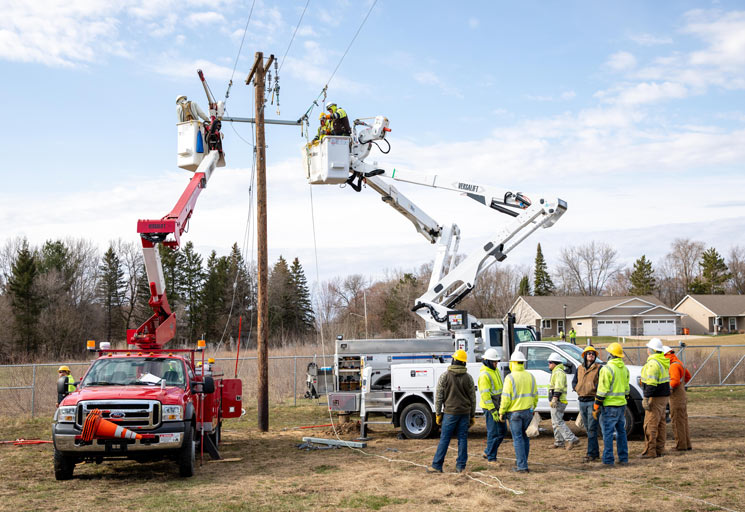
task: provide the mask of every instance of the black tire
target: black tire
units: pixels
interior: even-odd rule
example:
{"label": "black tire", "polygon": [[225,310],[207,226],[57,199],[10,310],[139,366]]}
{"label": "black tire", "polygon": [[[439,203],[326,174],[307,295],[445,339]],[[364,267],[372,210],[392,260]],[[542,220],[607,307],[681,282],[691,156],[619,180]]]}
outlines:
{"label": "black tire", "polygon": [[430,436],[435,427],[434,417],[428,405],[421,403],[412,403],[405,407],[400,416],[400,423],[402,432],[406,438],[413,439],[424,439]]}
{"label": "black tire", "polygon": [[629,439],[633,433],[635,429],[635,424],[636,419],[634,414],[628,404],[625,408],[625,425],[626,435]]}
{"label": "black tire", "polygon": [[190,477],[194,475],[196,463],[196,453],[195,430],[193,425],[189,425],[184,434],[184,441],[179,454],[179,473],[181,477]]}
{"label": "black tire", "polygon": [[68,480],[72,478],[75,466],[75,458],[71,456],[65,455],[55,449],[54,452],[54,468],[56,480]]}

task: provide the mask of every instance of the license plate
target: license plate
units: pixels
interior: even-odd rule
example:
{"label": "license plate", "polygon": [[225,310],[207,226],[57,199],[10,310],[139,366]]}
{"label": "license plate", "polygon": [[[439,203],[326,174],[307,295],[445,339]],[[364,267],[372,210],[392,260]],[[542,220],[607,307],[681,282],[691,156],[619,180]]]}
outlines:
{"label": "license plate", "polygon": [[159,438],[159,442],[162,443],[172,443],[179,442],[181,437],[181,433],[167,433],[165,434],[160,434]]}

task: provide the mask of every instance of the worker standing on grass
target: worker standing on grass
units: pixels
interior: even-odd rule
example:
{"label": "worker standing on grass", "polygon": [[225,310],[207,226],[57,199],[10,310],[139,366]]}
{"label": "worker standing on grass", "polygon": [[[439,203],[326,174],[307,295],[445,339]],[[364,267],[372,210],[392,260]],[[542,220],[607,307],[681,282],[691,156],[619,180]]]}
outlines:
{"label": "worker standing on grass", "polygon": [[548,395],[551,411],[551,418],[554,436],[554,443],[551,447],[555,449],[564,447],[568,450],[573,449],[580,441],[565,423],[563,416],[568,403],[566,398],[567,384],[567,380],[562,358],[558,353],[552,352],[548,359],[549,369],[552,373],[549,386]]}
{"label": "worker standing on grass", "polygon": [[58,372],[59,379],[66,378],[66,392],[62,393],[58,393],[57,402],[58,406],[64,398],[69,394],[76,391],[75,379],[71,374],[69,367],[65,365],[59,367]]}
{"label": "worker standing on grass", "polygon": [[523,473],[529,473],[527,461],[529,456],[530,442],[526,434],[526,430],[531,422],[534,410],[538,402],[537,387],[535,377],[524,369],[526,358],[522,352],[515,350],[510,359],[510,373],[505,379],[500,402],[499,415],[500,421],[509,420],[509,427],[512,434],[516,461],[516,466],[513,471]]}
{"label": "worker standing on grass", "polygon": [[639,458],[653,458],[664,455],[665,451],[666,429],[666,408],[668,404],[670,393],[670,376],[669,372],[670,362],[663,354],[663,346],[660,338],[653,338],[646,344],[649,356],[641,371],[641,381],[644,394],[642,405],[646,412],[644,420],[645,448]]}
{"label": "worker standing on grass", "polygon": [[572,327],[569,332],[569,334],[570,342],[574,345],[576,345],[576,332],[574,328]]}
{"label": "worker standing on grass", "polygon": [[671,393],[669,400],[673,431],[676,439],[676,450],[681,451],[692,450],[689,431],[687,411],[687,392],[685,386],[691,379],[691,374],[683,365],[670,347],[664,346],[662,351],[670,362],[669,372]]}
{"label": "worker standing on grass", "polygon": [[483,456],[489,462],[496,462],[498,449],[506,435],[506,424],[499,419],[499,408],[503,384],[501,376],[496,367],[500,358],[496,349],[490,348],[484,353],[483,361],[478,380],[478,388],[480,396],[480,406],[483,410],[487,429],[487,444]]}
{"label": "worker standing on grass", "polygon": [[334,103],[329,103],[326,108],[328,113],[326,118],[330,120],[331,126],[330,135],[351,136],[351,130],[348,117],[346,111]]}
{"label": "worker standing on grass", "polygon": [[578,368],[573,378],[573,388],[578,396],[580,413],[587,432],[587,452],[582,462],[586,463],[596,461],[599,457],[599,446],[598,442],[599,422],[593,416],[593,407],[597,393],[599,378],[599,373],[602,365],[598,358],[598,352],[592,345],[588,345],[583,351],[582,356],[583,362]]}
{"label": "worker standing on grass", "polygon": [[593,418],[597,421],[599,417],[602,424],[602,431],[604,443],[602,462],[607,466],[614,466],[613,441],[615,432],[618,458],[621,465],[628,465],[628,446],[625,425],[625,410],[630,391],[629,381],[631,376],[622,359],[624,355],[622,347],[619,343],[611,343],[606,349],[609,354],[609,362],[599,370],[599,376],[597,392],[594,404]]}
{"label": "worker standing on grass", "polygon": [[467,448],[468,430],[474,423],[476,403],[474,380],[466,369],[467,353],[463,350],[457,350],[452,357],[452,363],[438,381],[435,400],[436,423],[441,426],[441,437],[431,466],[427,468],[427,473],[441,472],[451,438],[456,434],[458,441],[458,454],[456,462],[456,473],[464,472],[468,456]]}
{"label": "worker standing on grass", "polygon": [[562,329],[560,330],[559,331],[559,338],[561,341],[565,341],[565,335],[563,329]]}

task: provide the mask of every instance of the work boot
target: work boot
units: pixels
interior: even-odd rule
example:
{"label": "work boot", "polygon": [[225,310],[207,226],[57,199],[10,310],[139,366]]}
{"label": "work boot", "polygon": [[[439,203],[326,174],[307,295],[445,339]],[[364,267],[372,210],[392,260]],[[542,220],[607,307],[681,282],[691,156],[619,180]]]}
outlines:
{"label": "work boot", "polygon": [[554,444],[550,446],[549,449],[555,449],[564,448],[564,444]]}
{"label": "work boot", "polygon": [[511,470],[512,472],[521,473],[528,473],[531,471],[528,469],[518,469],[517,467],[513,467]]}
{"label": "work boot", "polygon": [[645,454],[638,455],[637,458],[642,459],[652,459],[658,457],[655,455],[649,454],[643,453]]}
{"label": "work boot", "polygon": [[434,466],[427,466],[426,468],[426,472],[429,473],[443,473],[442,469],[438,469],[433,467]]}
{"label": "work boot", "polygon": [[569,441],[569,442],[566,446],[566,450],[568,451],[573,449],[574,447],[580,443],[580,439],[578,438],[573,439],[575,440]]}
{"label": "work boot", "polygon": [[629,464],[629,462],[627,461],[621,461],[620,460],[619,465],[624,466],[628,466]]}
{"label": "work boot", "polygon": [[586,457],[583,458],[583,463],[589,463],[597,461],[599,457],[584,456]]}
{"label": "work boot", "polygon": [[456,473],[461,473],[465,472],[465,468],[457,468],[456,466]]}

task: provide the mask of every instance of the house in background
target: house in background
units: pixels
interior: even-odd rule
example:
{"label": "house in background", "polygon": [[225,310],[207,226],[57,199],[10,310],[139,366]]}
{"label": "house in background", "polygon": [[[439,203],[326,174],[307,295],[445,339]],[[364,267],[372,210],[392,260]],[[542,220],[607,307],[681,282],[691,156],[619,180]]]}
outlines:
{"label": "house in background", "polygon": [[736,333],[745,331],[745,295],[705,295],[691,294],[683,298],[675,307],[675,311],[688,315],[683,322],[683,327],[689,329],[690,334],[709,334]]}
{"label": "house in background", "polygon": [[575,328],[578,339],[590,336],[676,335],[682,333],[681,317],[685,314],[667,307],[655,296],[519,296],[509,311],[516,316],[516,323],[533,325],[542,337],[557,336],[560,329],[567,333],[570,328]]}

